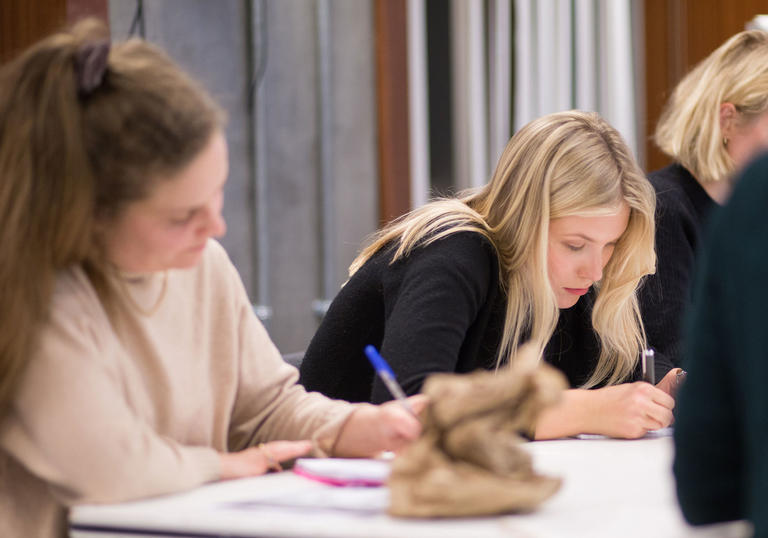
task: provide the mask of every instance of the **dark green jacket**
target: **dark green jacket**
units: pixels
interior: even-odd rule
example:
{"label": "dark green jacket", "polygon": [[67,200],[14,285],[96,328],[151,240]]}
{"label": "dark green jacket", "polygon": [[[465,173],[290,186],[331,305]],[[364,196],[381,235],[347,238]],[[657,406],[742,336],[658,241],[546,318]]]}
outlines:
{"label": "dark green jacket", "polygon": [[768,156],[764,156],[750,166],[739,181],[728,204],[713,214],[709,231],[694,279],[693,302],[686,324],[683,365],[689,373],[679,395],[674,436],[676,451],[674,465],[679,502],[685,517],[690,523],[700,524],[746,518],[754,523],[756,536],[768,536],[768,319],[765,314],[768,309]]}

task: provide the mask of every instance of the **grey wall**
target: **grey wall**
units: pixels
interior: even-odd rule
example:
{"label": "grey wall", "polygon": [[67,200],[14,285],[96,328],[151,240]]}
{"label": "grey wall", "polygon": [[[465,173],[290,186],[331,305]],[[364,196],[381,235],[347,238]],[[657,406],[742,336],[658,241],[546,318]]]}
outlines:
{"label": "grey wall", "polygon": [[[321,298],[320,153],[316,2],[308,0],[253,0],[256,9],[265,7],[266,25],[256,28],[254,49],[259,46],[261,31],[266,31],[266,69],[261,83],[265,126],[264,153],[268,231],[268,288],[272,318],[266,323],[273,340],[284,353],[304,350],[318,323],[312,308],[313,301]],[[256,274],[253,221],[252,148],[248,134],[249,110],[248,50],[247,27],[248,2],[241,0],[144,0],[146,38],[160,46],[207,87],[228,112],[227,136],[230,146],[230,177],[226,188],[224,212],[229,228],[222,242],[240,272],[252,301],[256,302]],[[377,199],[373,16],[371,0],[333,0],[329,1],[331,33],[331,156],[334,232],[330,242],[336,288],[346,279],[346,269],[366,236],[377,227]],[[110,0],[110,20],[113,38],[126,38],[137,4],[129,0]]]}

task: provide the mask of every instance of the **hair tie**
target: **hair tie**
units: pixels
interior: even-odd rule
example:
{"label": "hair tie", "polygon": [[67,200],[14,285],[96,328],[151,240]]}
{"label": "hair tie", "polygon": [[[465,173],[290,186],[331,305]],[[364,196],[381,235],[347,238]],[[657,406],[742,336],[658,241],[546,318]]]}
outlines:
{"label": "hair tie", "polygon": [[75,69],[77,80],[78,94],[82,97],[86,97],[92,94],[94,90],[102,84],[107,66],[107,60],[110,48],[110,41],[107,39],[100,39],[84,43],[78,50],[75,57]]}

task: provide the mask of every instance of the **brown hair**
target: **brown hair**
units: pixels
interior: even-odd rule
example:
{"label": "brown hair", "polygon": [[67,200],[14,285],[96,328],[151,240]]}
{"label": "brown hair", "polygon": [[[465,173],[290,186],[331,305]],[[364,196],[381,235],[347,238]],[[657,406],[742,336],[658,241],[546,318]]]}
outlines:
{"label": "brown hair", "polygon": [[77,264],[82,264],[105,304],[111,296],[105,275],[106,268],[94,224],[97,218],[115,218],[128,203],[147,197],[155,182],[184,168],[205,146],[214,132],[222,125],[222,113],[206,92],[177,67],[161,50],[141,40],[130,40],[110,48],[102,81],[85,95],[78,87],[76,62],[83,48],[106,37],[106,28],[96,20],[83,21],[34,45],[0,71],[0,291],[0,414],[5,412],[34,347],[36,335],[46,317],[57,270]]}

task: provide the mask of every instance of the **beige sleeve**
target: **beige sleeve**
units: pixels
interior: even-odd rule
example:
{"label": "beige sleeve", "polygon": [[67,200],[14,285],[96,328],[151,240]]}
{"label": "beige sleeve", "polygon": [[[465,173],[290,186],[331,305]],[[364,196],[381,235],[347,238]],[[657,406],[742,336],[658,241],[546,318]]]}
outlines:
{"label": "beige sleeve", "polygon": [[98,338],[99,330],[86,322],[87,316],[70,313],[56,317],[42,333],[41,348],[29,366],[17,397],[0,435],[0,446],[32,473],[51,485],[51,489],[63,504],[90,502],[116,502],[184,490],[218,478],[220,457],[212,448],[183,446],[159,435],[135,415],[126,403],[121,386],[121,376],[109,358],[110,352],[103,340]]}
{"label": "beige sleeve", "polygon": [[316,392],[308,393],[298,382],[298,370],[285,362],[264,328],[253,312],[238,277],[241,298],[240,303],[239,386],[230,429],[229,448],[233,452],[264,441],[313,439],[321,453],[329,453],[342,426],[356,406],[339,400],[332,400]]}

